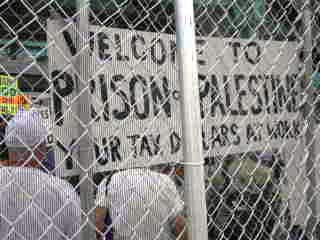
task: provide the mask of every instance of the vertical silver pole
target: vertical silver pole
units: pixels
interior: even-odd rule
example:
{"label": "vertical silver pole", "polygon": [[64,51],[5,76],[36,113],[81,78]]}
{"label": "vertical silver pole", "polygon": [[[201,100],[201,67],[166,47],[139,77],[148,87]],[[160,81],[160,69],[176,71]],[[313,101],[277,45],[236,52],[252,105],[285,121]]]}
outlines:
{"label": "vertical silver pole", "polygon": [[313,43],[312,42],[312,7],[311,0],[304,0],[306,1],[301,3],[304,7],[303,11],[304,33],[304,72],[305,70],[304,79],[304,89],[307,95],[307,102],[304,108],[304,117],[308,124],[305,137],[306,139],[307,153],[306,168],[306,172],[309,182],[306,199],[308,204],[311,215],[307,221],[306,232],[310,239],[315,239],[313,235],[315,233],[317,210],[315,190],[317,185],[316,180],[316,174],[315,172],[316,168],[315,164],[316,156],[315,135],[314,135],[316,127],[315,119],[313,114],[314,108],[314,91],[311,84],[311,76],[313,72],[312,47]]}
{"label": "vertical silver pole", "polygon": [[188,213],[188,240],[204,240],[208,239],[207,222],[207,214],[205,198],[204,172],[201,127],[200,106],[199,87],[197,65],[196,47],[195,36],[194,17],[193,0],[175,0],[176,24],[177,48],[179,60],[179,75],[181,91],[181,106],[183,130],[183,144],[185,168],[185,195]]}
{"label": "vertical silver pole", "polygon": [[[78,67],[80,77],[78,86],[78,90],[81,95],[79,98],[78,112],[80,120],[86,125],[90,122],[90,104],[91,100],[89,90],[90,69],[93,64],[90,64],[89,45],[89,8],[90,0],[77,0],[77,7],[79,15],[78,22],[78,26],[80,35],[78,43],[79,64]],[[89,136],[91,135],[90,126],[86,127],[87,132],[85,136],[84,135],[79,143],[80,148],[79,155],[79,161],[82,168],[81,170],[80,181],[83,181],[80,186],[81,207],[85,214],[83,219],[86,224],[82,230],[82,240],[91,240],[95,239],[95,233],[94,228],[90,227],[90,222],[95,225],[94,216],[90,211],[94,208],[93,189],[92,181],[93,177],[93,170],[88,168],[92,164],[94,158]],[[84,128],[79,126],[81,130]]]}

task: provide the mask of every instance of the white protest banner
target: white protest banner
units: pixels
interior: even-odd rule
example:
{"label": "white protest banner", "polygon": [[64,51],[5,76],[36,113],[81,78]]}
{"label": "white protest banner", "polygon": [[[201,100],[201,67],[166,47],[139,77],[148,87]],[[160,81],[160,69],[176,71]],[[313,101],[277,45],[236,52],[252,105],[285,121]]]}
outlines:
{"label": "white protest banner", "polygon": [[[179,84],[177,70],[175,43],[175,36],[171,35],[97,27],[92,26],[91,30],[95,35],[93,49],[96,66],[94,73],[95,83],[91,93],[96,97],[92,107],[97,112],[101,111],[102,102],[104,105],[104,113],[94,126],[94,132],[100,144],[107,147],[101,148],[99,153],[104,149],[109,159],[99,158],[100,170],[115,168],[119,166],[145,165],[166,162],[182,161],[180,108],[179,103]],[[299,97],[299,85],[296,79],[298,72],[297,44],[292,42],[256,41],[216,38],[201,38],[196,41],[200,51],[198,57],[201,105],[201,112],[203,119],[203,145],[205,157],[265,149],[267,146],[280,148],[289,142],[295,141],[301,132],[298,109]]]}
{"label": "white protest banner", "polygon": [[[93,148],[97,161],[97,170],[101,171],[138,166],[147,166],[156,164],[182,161],[181,130],[179,99],[179,85],[176,54],[175,36],[171,35],[91,26],[90,30],[92,38],[90,44],[93,67],[90,88],[92,96],[91,110],[93,119],[92,130],[96,143]],[[201,107],[201,114],[203,118],[203,145],[205,157],[258,150],[270,147],[280,148],[297,140],[301,132],[301,126],[298,109],[300,98],[297,78],[298,72],[298,45],[294,42],[255,41],[221,38],[197,38]],[[58,54],[54,51],[49,51],[51,62],[60,63]],[[73,125],[66,116],[62,125],[55,127],[63,129]],[[73,98],[74,90],[62,97],[62,102],[69,103],[69,97]],[[71,110],[62,104],[59,111],[64,114]],[[75,135],[70,134],[64,142],[72,139]],[[68,78],[72,79],[72,73],[67,72]],[[64,69],[58,64],[53,67]]]}

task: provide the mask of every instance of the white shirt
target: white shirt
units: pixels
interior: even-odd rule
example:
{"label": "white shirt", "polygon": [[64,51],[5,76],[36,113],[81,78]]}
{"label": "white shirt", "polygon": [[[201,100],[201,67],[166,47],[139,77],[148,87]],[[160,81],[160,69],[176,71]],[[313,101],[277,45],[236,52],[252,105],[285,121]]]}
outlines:
{"label": "white shirt", "polygon": [[157,239],[161,240],[176,239],[172,234],[172,230],[169,223],[183,210],[183,203],[173,181],[166,175],[155,172],[145,169],[130,169],[114,174],[111,179],[109,184],[107,185],[106,179],[101,182],[98,188],[97,194],[96,205],[101,207],[105,207],[109,210],[114,230],[114,240],[150,240]]}
{"label": "white shirt", "polygon": [[81,215],[80,200],[70,184],[63,180],[45,173],[33,168],[11,167],[0,167],[0,235],[2,240],[67,240],[71,239],[76,240],[80,239],[77,233],[80,229],[81,219]]}

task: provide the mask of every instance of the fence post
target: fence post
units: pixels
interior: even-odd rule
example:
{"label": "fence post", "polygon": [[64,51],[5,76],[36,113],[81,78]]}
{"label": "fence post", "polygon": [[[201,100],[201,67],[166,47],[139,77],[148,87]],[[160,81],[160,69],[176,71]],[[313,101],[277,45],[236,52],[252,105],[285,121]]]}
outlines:
{"label": "fence post", "polygon": [[80,165],[83,169],[81,169],[80,182],[81,182],[80,189],[81,207],[86,216],[83,217],[85,224],[82,230],[82,240],[91,240],[95,239],[95,230],[90,226],[90,222],[95,225],[94,215],[90,212],[94,208],[93,191],[93,169],[89,167],[93,163],[94,155],[93,157],[92,145],[90,142],[91,133],[89,124],[90,120],[90,105],[91,99],[89,94],[89,90],[90,68],[91,68],[89,50],[89,12],[90,0],[77,0],[77,7],[79,15],[77,23],[78,23],[79,37],[78,45],[79,63],[78,65],[79,69],[79,77],[78,94],[80,94],[78,108],[79,118],[86,127],[85,129],[86,133],[79,132],[83,134],[79,143],[80,149],[79,159]]}
{"label": "fence post", "polygon": [[179,75],[181,91],[181,108],[182,120],[184,161],[185,167],[185,195],[188,213],[188,240],[204,240],[208,239],[207,222],[207,214],[205,196],[204,173],[204,161],[202,147],[200,107],[199,86],[197,66],[196,45],[195,36],[194,17],[193,0],[175,0],[176,33],[177,41],[177,48],[179,63]]}
{"label": "fence post", "polygon": [[315,194],[316,186],[317,186],[315,168],[316,153],[315,138],[315,134],[316,124],[314,116],[314,92],[311,81],[311,77],[313,72],[312,47],[313,46],[312,39],[312,11],[311,0],[305,0],[304,5],[302,0],[303,12],[303,25],[305,30],[304,33],[304,77],[303,75],[304,83],[304,89],[307,95],[307,101],[305,105],[303,113],[304,117],[307,122],[307,127],[305,135],[305,139],[307,152],[306,167],[306,172],[309,183],[307,190],[306,197],[307,203],[311,212],[311,216],[307,220],[306,232],[310,239],[315,239],[313,235],[315,234],[316,230],[316,226],[317,218],[316,220],[317,210],[317,198]]}

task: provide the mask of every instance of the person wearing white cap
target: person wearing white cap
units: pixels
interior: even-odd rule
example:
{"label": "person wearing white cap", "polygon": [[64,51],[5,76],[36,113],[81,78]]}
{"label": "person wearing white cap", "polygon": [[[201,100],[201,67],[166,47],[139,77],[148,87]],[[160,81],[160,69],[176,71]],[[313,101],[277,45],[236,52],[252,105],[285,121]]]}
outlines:
{"label": "person wearing white cap", "polygon": [[[184,206],[174,183],[169,176],[147,169],[140,168],[121,171],[113,175],[108,183],[107,177],[98,186],[96,201],[96,225],[98,229],[98,235],[106,235],[112,226],[113,230],[113,240],[123,240],[127,239],[136,240],[150,240],[154,239],[163,240],[170,240],[175,239],[179,236],[181,240],[187,238],[185,227],[185,220],[182,213]],[[104,226],[104,214],[100,214],[107,211],[111,215],[111,226]]]}
{"label": "person wearing white cap", "polygon": [[71,239],[76,240],[80,239],[79,235],[81,220],[81,216],[80,199],[70,184],[63,180],[45,173],[39,169],[41,162],[45,156],[46,145],[45,140],[48,133],[42,119],[36,111],[20,111],[10,120],[6,129],[5,140],[9,153],[9,166],[4,166],[0,168],[0,235],[2,240],[67,240]]}

